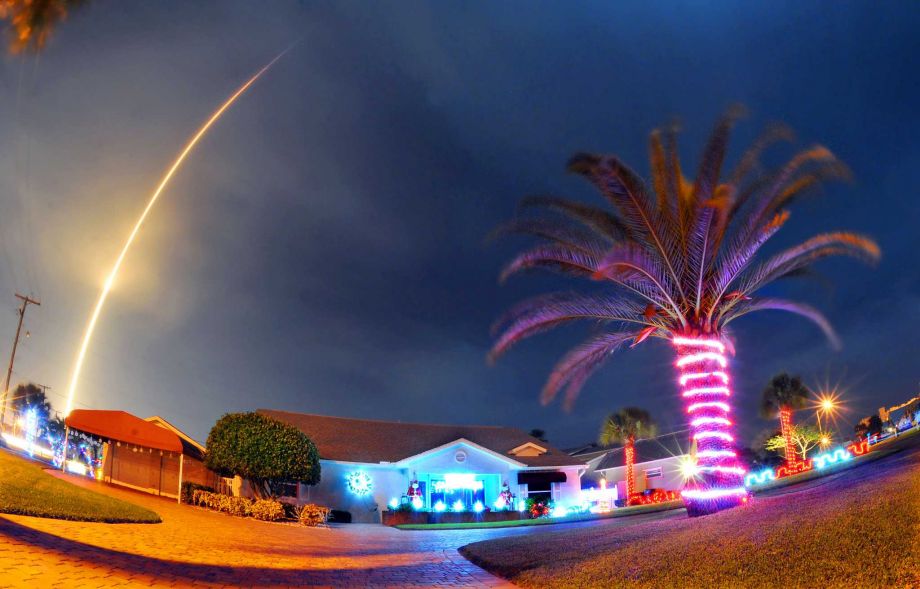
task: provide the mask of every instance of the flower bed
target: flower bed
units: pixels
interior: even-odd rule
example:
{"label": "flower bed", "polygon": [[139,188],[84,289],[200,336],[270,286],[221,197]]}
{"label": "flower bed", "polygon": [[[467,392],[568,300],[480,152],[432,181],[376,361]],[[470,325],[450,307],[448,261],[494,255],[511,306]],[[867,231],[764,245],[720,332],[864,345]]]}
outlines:
{"label": "flower bed", "polygon": [[200,489],[196,489],[191,494],[191,504],[239,517],[250,517],[264,521],[280,521],[293,519],[307,526],[314,526],[325,525],[331,512],[328,508],[311,504],[298,507],[288,506],[287,510],[285,504],[273,499],[263,499],[253,500],[243,497],[229,496]]}

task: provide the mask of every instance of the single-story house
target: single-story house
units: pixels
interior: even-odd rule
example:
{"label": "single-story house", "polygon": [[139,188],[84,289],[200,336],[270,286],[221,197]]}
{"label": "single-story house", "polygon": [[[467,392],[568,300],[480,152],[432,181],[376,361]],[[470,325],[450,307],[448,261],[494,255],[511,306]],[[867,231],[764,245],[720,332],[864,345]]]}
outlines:
{"label": "single-story house", "polygon": [[[685,472],[687,460],[692,460],[693,449],[686,434],[672,433],[653,438],[636,440],[635,444],[636,454],[634,473],[636,484],[635,492],[642,492],[648,489],[659,489],[675,491],[681,489],[685,482]],[[573,458],[587,463],[588,468],[582,479],[583,488],[598,487],[603,479],[607,488],[616,486],[618,497],[626,498],[626,471],[623,446],[605,447],[595,444],[587,444],[569,451]]]}
{"label": "single-story house", "polygon": [[381,522],[381,511],[410,501],[418,511],[476,511],[502,504],[500,497],[506,485],[518,503],[529,497],[551,500],[560,505],[575,504],[581,502],[581,476],[586,468],[585,462],[517,429],[508,427],[421,424],[335,417],[261,409],[259,413],[294,426],[308,436],[317,447],[321,466],[321,482],[314,486],[293,484],[288,487],[287,496],[299,504],[314,503],[350,513],[354,522]]}
{"label": "single-story house", "polygon": [[166,497],[178,498],[182,483],[186,481],[214,487],[218,485],[219,477],[204,466],[204,447],[159,416],[142,419],[124,411],[75,409],[64,419],[67,429],[86,433],[103,440],[103,454],[101,472],[97,478],[105,482]]}

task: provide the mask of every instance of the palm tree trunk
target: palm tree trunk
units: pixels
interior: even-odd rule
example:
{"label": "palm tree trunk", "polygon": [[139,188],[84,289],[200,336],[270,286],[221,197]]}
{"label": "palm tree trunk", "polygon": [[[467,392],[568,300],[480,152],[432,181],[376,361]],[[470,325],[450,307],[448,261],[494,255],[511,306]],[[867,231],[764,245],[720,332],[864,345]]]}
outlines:
{"label": "palm tree trunk", "polygon": [[624,451],[626,470],[627,493],[625,505],[629,505],[633,495],[635,492],[635,477],[634,473],[635,455],[635,438],[632,436],[628,436]]}
{"label": "palm tree trunk", "polygon": [[781,428],[781,432],[784,439],[785,451],[785,456],[787,464],[798,462],[797,454],[793,440],[792,433],[792,410],[788,407],[782,406],[779,413]]}
{"label": "palm tree trunk", "polygon": [[692,441],[696,442],[697,473],[693,481],[689,482],[682,494],[690,516],[704,515],[739,505],[747,500],[747,493],[743,481],[746,470],[738,458],[731,415],[731,388],[724,345],[716,338],[682,337],[673,340],[677,353],[677,366],[682,397],[691,423]]}

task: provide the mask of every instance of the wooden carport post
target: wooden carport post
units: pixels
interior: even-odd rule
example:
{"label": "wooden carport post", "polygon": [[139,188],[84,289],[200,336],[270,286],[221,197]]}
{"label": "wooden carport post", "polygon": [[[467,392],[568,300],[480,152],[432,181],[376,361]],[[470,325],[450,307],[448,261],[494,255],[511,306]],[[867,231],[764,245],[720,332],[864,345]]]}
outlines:
{"label": "wooden carport post", "polygon": [[182,500],[181,494],[182,492],[183,467],[184,463],[184,452],[180,453],[179,474],[178,480],[178,484],[177,503],[181,504]]}

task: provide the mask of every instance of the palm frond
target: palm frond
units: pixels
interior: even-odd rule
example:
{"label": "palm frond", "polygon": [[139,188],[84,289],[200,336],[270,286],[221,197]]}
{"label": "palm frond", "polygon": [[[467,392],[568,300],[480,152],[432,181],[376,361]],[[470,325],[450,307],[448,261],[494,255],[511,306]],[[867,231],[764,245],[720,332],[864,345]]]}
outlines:
{"label": "palm frond", "polygon": [[823,314],[812,306],[802,303],[783,299],[771,298],[765,298],[751,301],[744,301],[726,315],[722,322],[723,325],[742,316],[756,311],[771,310],[785,311],[802,316],[810,320],[818,326],[828,339],[832,347],[838,350],[841,346],[840,340],[831,324]]}
{"label": "palm frond", "polygon": [[628,332],[612,332],[601,334],[591,338],[566,354],[555,366],[543,389],[541,396],[541,403],[545,405],[552,401],[563,387],[566,387],[565,404],[568,408],[577,396],[586,381],[606,358],[635,335]]}
{"label": "palm frond", "polygon": [[741,291],[748,296],[767,283],[804,268],[820,259],[836,255],[847,255],[869,263],[877,262],[881,255],[880,248],[871,238],[850,232],[833,232],[816,236],[799,245],[781,252],[753,270],[745,277]]}
{"label": "palm frond", "polygon": [[547,196],[532,196],[524,198],[521,202],[521,209],[528,209],[534,208],[556,212],[585,226],[611,242],[622,240],[626,237],[628,231],[625,225],[614,215],[600,208],[557,197]]}
{"label": "palm frond", "polygon": [[539,245],[516,256],[501,272],[500,281],[505,281],[509,277],[524,270],[539,269],[547,269],[578,276],[592,277],[596,271],[598,259],[592,255],[560,245]]}
{"label": "palm frond", "polygon": [[493,325],[493,333],[500,333],[489,355],[489,360],[494,361],[519,341],[536,334],[546,331],[564,323],[579,320],[592,320],[604,323],[631,323],[640,326],[656,326],[643,316],[643,306],[629,299],[611,297],[607,295],[585,295],[574,293],[552,293],[527,300],[514,307]]}
{"label": "palm frond", "polygon": [[673,284],[658,261],[643,248],[633,243],[626,242],[613,247],[598,263],[596,274],[611,279],[626,278],[637,274],[651,283],[673,311],[676,317],[682,317],[681,309],[675,299],[679,297]]}

